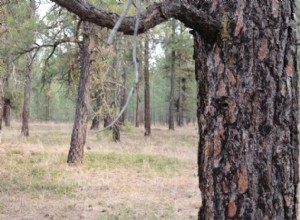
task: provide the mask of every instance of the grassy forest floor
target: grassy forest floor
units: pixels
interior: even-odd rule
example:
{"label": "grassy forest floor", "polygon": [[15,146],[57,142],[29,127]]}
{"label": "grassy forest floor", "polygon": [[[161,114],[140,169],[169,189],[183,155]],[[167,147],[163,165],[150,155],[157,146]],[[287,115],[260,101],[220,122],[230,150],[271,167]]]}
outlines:
{"label": "grassy forest floor", "polygon": [[177,131],[168,131],[166,126],[153,126],[152,137],[147,138],[143,136],[144,128],[125,127],[121,137],[122,143],[114,143],[109,132],[98,134],[92,133],[88,134],[85,152],[85,161],[82,167],[70,167],[65,163],[68,152],[72,123],[33,123],[30,127],[30,138],[24,138],[20,136],[20,124],[13,123],[11,128],[4,128],[0,148],[0,219],[30,219],[34,220],[45,219],[65,219],[118,220],[135,219],[139,220],[166,219],[197,219],[197,214],[200,204],[200,193],[198,189],[197,166],[196,160],[197,154],[197,128],[193,125],[175,129]]}

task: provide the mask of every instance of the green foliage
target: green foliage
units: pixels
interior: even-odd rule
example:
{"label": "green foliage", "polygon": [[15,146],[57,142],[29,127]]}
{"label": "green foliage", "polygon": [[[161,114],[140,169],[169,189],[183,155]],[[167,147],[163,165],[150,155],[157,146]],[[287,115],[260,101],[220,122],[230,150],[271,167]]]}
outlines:
{"label": "green foliage", "polygon": [[[38,120],[74,120],[75,106],[80,69],[79,46],[75,43],[58,44],[50,59],[48,55],[52,53],[52,47],[46,47],[40,48],[33,65],[31,104],[31,118]],[[186,106],[185,118],[192,118],[195,114],[195,107],[196,89],[194,81],[194,66],[192,56],[192,38],[188,29],[176,21],[176,40],[171,39],[171,23],[167,22],[159,26],[151,32],[150,41],[151,48],[150,71],[150,95],[152,123],[158,122],[163,123],[167,121],[169,94],[170,84],[169,86],[170,53],[172,49],[176,50],[176,73],[177,81],[182,77],[186,78],[187,86],[185,106]],[[103,118],[107,112],[114,118],[120,110],[120,101],[122,85],[122,75],[125,70],[128,74],[127,90],[131,89],[135,77],[132,62],[132,37],[118,34],[114,47],[105,47],[105,43],[110,31],[98,28],[94,26],[90,33],[97,35],[97,47],[91,69],[93,77],[93,85],[91,101],[91,109]],[[4,57],[22,53],[23,49],[28,49],[34,35],[39,45],[50,45],[67,37],[73,38],[80,41],[82,37],[81,27],[78,31],[78,19],[64,9],[52,8],[42,19],[38,16],[34,19],[28,19],[29,6],[27,1],[22,0],[17,4],[10,5],[10,13],[7,17],[7,23],[9,30],[5,41],[0,48],[0,56]],[[22,108],[24,74],[26,67],[26,53],[14,60],[14,75],[11,82],[11,89],[5,88],[4,96],[11,100],[13,110],[19,115]],[[144,107],[143,70],[143,36],[140,36],[138,44],[138,55],[140,71],[140,87],[142,114],[143,118]],[[106,0],[102,1],[90,0],[90,4],[118,13],[122,11],[124,4],[119,5],[113,0]],[[134,95],[128,107],[128,121],[132,123],[135,119],[136,98]],[[106,103],[105,92],[111,95],[110,103]],[[123,131],[131,132],[131,126],[122,127]],[[129,15],[135,14],[135,8],[131,7]],[[149,3],[144,2],[141,7],[145,8]],[[93,117],[92,110],[89,118]],[[100,96],[100,102],[96,100]],[[115,64],[116,57],[118,58]]]}

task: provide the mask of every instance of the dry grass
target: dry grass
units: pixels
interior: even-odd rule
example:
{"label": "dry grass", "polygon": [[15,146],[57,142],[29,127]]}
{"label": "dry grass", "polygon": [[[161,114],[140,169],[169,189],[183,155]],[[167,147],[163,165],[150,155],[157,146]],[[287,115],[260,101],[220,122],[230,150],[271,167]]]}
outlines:
{"label": "dry grass", "polygon": [[173,132],[162,126],[154,126],[151,137],[145,139],[143,129],[124,128],[121,143],[112,143],[111,135],[107,132],[101,134],[89,133],[86,146],[90,150],[86,150],[85,164],[80,167],[69,167],[65,162],[69,146],[72,124],[54,123],[35,123],[31,125],[31,136],[27,139],[19,136],[20,124],[14,123],[12,128],[4,129],[2,136],[2,143],[0,149],[0,219],[93,219],[97,220],[134,219],[197,219],[197,214],[200,203],[200,193],[198,189],[198,184],[196,160],[197,152],[197,131],[194,126],[179,128]]}

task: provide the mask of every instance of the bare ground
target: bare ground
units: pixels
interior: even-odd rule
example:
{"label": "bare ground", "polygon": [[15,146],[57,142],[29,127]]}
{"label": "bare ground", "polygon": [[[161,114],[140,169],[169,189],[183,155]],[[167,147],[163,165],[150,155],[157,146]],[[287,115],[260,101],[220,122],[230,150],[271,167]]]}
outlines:
{"label": "bare ground", "polygon": [[13,123],[12,128],[4,128],[0,148],[0,219],[95,219],[99,220],[132,219],[196,219],[201,200],[198,185],[196,157],[197,159],[197,130],[195,126],[188,126],[171,131],[163,126],[153,126],[152,137],[148,138],[143,137],[144,130],[129,127],[125,127],[121,137],[122,143],[112,143],[110,134],[106,132],[101,134],[89,133],[87,139],[85,164],[80,167],[69,167],[65,162],[68,150],[72,124],[54,123],[35,123],[31,125],[31,136],[27,139],[19,136],[21,124]]}

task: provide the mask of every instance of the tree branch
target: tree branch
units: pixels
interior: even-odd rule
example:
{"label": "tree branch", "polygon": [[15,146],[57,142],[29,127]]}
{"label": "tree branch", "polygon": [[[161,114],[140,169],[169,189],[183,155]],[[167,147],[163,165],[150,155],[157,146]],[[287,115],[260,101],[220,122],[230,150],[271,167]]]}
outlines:
{"label": "tree branch", "polygon": [[[221,28],[220,22],[216,20],[191,4],[187,4],[185,0],[167,0],[160,3],[154,3],[141,13],[140,18],[140,23],[138,31],[138,34],[143,33],[157,25],[166,21],[172,18],[178,19],[188,27],[196,31],[202,35],[205,40],[214,41]],[[50,0],[72,12],[80,17],[80,19],[91,22],[100,26],[112,29],[119,19],[119,15],[101,9],[96,8],[93,6],[80,0]],[[136,16],[129,16],[124,19],[118,31],[126,34],[133,35],[136,21]]]}
{"label": "tree branch", "polygon": [[18,59],[23,55],[30,52],[34,51],[38,51],[42,48],[52,47],[53,49],[51,53],[49,58],[51,58],[51,57],[55,51],[55,50],[57,47],[58,46],[65,43],[75,43],[80,44],[81,42],[76,39],[72,37],[67,37],[67,36],[64,38],[56,41],[52,44],[41,44],[41,45],[35,42],[33,47],[29,48],[23,49],[20,51],[11,55],[16,56],[13,61],[14,61]]}

